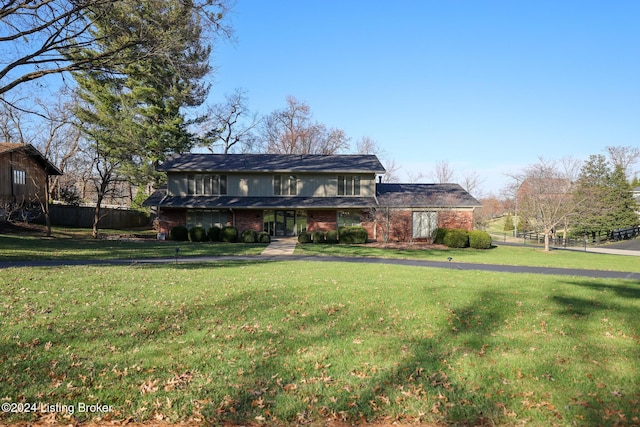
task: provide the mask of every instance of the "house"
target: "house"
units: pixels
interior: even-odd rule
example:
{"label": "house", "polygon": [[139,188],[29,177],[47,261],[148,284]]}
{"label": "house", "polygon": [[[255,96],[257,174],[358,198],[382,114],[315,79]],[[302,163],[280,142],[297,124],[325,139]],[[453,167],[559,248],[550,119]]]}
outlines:
{"label": "house", "polygon": [[167,185],[149,198],[144,205],[157,207],[159,233],[168,233],[176,225],[211,227],[233,225],[240,231],[247,229],[266,231],[273,236],[293,236],[304,230],[311,232],[335,229],[341,226],[360,225],[366,228],[370,239],[401,240],[428,239],[435,227],[458,227],[472,229],[474,209],[479,208],[481,204],[456,184],[382,184],[375,179],[386,171],[375,155],[194,154],[190,153],[173,156],[156,169],[167,174]]}
{"label": "house", "polygon": [[5,215],[8,210],[29,208],[35,205],[39,207],[40,202],[46,201],[48,190],[48,175],[63,175],[60,170],[46,159],[43,154],[30,144],[6,143],[0,143],[0,209]]}

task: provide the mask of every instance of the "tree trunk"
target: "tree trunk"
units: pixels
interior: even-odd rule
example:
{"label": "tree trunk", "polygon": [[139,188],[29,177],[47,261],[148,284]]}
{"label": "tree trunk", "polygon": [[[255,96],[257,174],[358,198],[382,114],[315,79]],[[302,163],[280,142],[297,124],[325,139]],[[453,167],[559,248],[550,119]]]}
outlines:
{"label": "tree trunk", "polygon": [[50,214],[50,206],[49,202],[50,198],[49,189],[49,177],[45,175],[45,181],[46,189],[45,194],[44,211],[46,227],[46,236],[51,238],[52,232],[52,228]]}
{"label": "tree trunk", "polygon": [[550,251],[550,247],[549,240],[550,234],[549,232],[545,232],[544,235],[544,249],[547,253],[548,252]]}
{"label": "tree trunk", "polygon": [[99,238],[98,237],[98,225],[100,218],[101,203],[103,199],[104,196],[102,192],[100,192],[97,199],[96,206],[94,212],[94,218],[92,230],[92,237],[95,239]]}

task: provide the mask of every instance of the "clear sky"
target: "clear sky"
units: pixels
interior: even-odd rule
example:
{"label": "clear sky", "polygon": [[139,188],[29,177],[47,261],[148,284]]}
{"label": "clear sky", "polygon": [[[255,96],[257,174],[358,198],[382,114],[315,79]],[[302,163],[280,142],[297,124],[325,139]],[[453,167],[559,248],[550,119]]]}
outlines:
{"label": "clear sky", "polygon": [[473,169],[484,179],[483,191],[498,193],[507,180],[505,174],[537,161],[539,156],[554,160],[570,155],[584,159],[590,154],[603,154],[606,146],[640,146],[640,0],[598,0],[420,0],[376,1],[237,0],[231,20],[238,41],[219,45],[211,60],[217,69],[209,103],[217,103],[238,87],[248,92],[250,108],[263,115],[285,107],[288,94],[310,105],[315,120],[344,130],[353,142],[366,135],[378,143],[402,168],[399,175],[406,182],[409,173],[430,175],[436,161],[447,161],[460,174]]}

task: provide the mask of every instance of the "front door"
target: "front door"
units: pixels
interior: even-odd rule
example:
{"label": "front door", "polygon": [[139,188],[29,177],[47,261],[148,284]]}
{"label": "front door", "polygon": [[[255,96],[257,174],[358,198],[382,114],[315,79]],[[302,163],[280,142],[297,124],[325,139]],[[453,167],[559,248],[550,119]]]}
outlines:
{"label": "front door", "polygon": [[295,236],[295,210],[275,210],[275,236]]}

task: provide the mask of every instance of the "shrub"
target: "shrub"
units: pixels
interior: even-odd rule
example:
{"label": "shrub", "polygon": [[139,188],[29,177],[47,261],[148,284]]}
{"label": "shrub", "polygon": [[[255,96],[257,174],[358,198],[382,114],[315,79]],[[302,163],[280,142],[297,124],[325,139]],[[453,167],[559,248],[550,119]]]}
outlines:
{"label": "shrub", "polygon": [[311,242],[311,235],[309,232],[305,231],[301,231],[298,235],[298,242],[302,244],[309,243]]}
{"label": "shrub", "polygon": [[366,243],[368,238],[368,234],[365,228],[360,226],[344,226],[338,228],[338,235],[339,243],[346,244],[359,244]]}
{"label": "shrub", "polygon": [[224,242],[228,242],[233,243],[237,242],[238,238],[238,230],[236,227],[230,226],[226,226],[221,229],[220,235],[221,233],[221,240]]}
{"label": "shrub", "polygon": [[312,233],[312,237],[313,243],[324,243],[325,241],[325,233],[322,231],[315,231]]}
{"label": "shrub", "polygon": [[189,229],[189,240],[192,242],[203,242],[207,240],[208,240],[207,234],[204,228],[199,226],[196,226]]}
{"label": "shrub", "polygon": [[436,232],[436,235],[434,240],[434,244],[444,244],[444,240],[447,234],[448,230],[449,229],[443,228],[438,228]]}
{"label": "shrub", "polygon": [[241,235],[241,241],[244,243],[255,243],[257,242],[258,234],[255,230],[247,229],[249,230],[244,230]]}
{"label": "shrub", "polygon": [[257,238],[258,243],[267,243],[267,244],[271,242],[270,235],[266,232],[259,232],[258,235],[258,240]]}
{"label": "shrub", "polygon": [[189,238],[189,234],[188,229],[184,226],[179,225],[172,228],[170,233],[171,237],[172,240],[179,241],[187,241]]}
{"label": "shrub", "polygon": [[487,249],[491,248],[492,244],[492,238],[487,232],[479,230],[473,230],[469,232],[469,244],[471,248],[480,249]]}
{"label": "shrub", "polygon": [[515,228],[513,217],[509,214],[508,214],[505,219],[504,224],[503,231],[513,231]]}
{"label": "shrub", "polygon": [[326,243],[333,244],[337,243],[338,241],[338,234],[337,230],[328,230],[325,234],[325,239]]}
{"label": "shrub", "polygon": [[215,242],[219,242],[221,239],[221,231],[220,227],[216,226],[212,226],[208,231],[207,234],[210,241]]}
{"label": "shrub", "polygon": [[461,229],[449,229],[446,234],[444,238],[444,244],[451,248],[464,248],[469,246],[469,234],[467,230]]}

